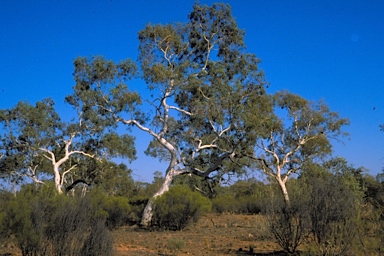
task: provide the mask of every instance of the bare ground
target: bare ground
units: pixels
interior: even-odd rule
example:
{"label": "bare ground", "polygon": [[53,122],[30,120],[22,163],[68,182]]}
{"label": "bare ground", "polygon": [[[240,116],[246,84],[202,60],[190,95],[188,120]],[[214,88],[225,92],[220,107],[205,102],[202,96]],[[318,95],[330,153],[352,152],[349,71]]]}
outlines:
{"label": "bare ground", "polygon": [[[197,223],[193,223],[184,230],[180,231],[152,231],[140,229],[136,226],[126,226],[113,231],[116,256],[130,255],[131,256],[154,256],[213,255],[257,255],[262,256],[277,255],[286,255],[273,240],[268,231],[265,220],[261,215],[208,214],[200,219]],[[19,256],[21,254],[17,247],[11,244],[0,245],[0,256]]]}
{"label": "bare ground", "polygon": [[222,215],[210,214],[203,217],[196,223],[191,225],[186,229],[182,231],[155,231],[141,230],[136,227],[124,227],[114,231],[116,256],[129,255],[139,256],[175,255],[181,256],[186,255],[285,255],[276,243],[272,242],[263,217],[259,215],[242,215],[224,214]]}

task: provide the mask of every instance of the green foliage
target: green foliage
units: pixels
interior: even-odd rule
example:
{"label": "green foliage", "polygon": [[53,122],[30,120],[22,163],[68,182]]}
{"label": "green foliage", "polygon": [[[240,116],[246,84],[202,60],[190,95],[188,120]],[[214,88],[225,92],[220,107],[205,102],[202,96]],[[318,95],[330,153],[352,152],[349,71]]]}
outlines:
{"label": "green foliage", "polygon": [[112,133],[108,133],[104,135],[100,142],[107,150],[108,155],[111,157],[126,157],[131,161],[136,159],[136,150],[134,146],[134,137],[131,136],[127,134],[122,135],[118,135],[118,134],[114,132]]}
{"label": "green foliage", "polygon": [[130,216],[131,209],[128,198],[120,196],[108,196],[104,193],[100,191],[96,190],[92,190],[91,192],[87,194],[86,198],[90,201],[94,209],[98,210],[94,213],[98,216],[106,219],[106,224],[108,228],[112,229],[127,224],[129,220]]}
{"label": "green foliage", "polygon": [[215,197],[211,200],[213,205],[213,210],[219,213],[227,212],[232,213],[240,213],[257,214],[265,211],[266,200],[271,192],[270,187],[255,179],[249,179],[247,180],[240,180],[236,182],[232,185],[227,187],[222,187],[220,193]]}
{"label": "green foliage", "polygon": [[212,205],[209,199],[203,196],[197,192],[193,192],[187,187],[176,185],[163,195],[157,198],[156,198],[154,206],[155,208],[155,213],[153,217],[153,224],[161,228],[167,229],[180,230],[184,228],[191,220],[195,222],[203,214],[211,210]]}
{"label": "green foliage", "polygon": [[226,213],[226,212],[230,213],[234,213],[238,212],[239,208],[238,204],[238,200],[236,200],[234,196],[226,194],[224,195],[220,195],[212,199],[211,198],[212,204],[212,210],[218,213]]}
{"label": "green foliage", "polygon": [[132,178],[131,174],[132,170],[128,169],[125,164],[118,164],[113,162],[105,161],[101,162],[97,161],[93,161],[94,164],[91,165],[90,163],[84,167],[84,171],[79,178],[84,177],[88,177],[89,180],[91,180],[95,187],[110,196],[121,196],[130,197],[134,196],[135,182]]}
{"label": "green foliage", "polygon": [[221,213],[246,213],[257,214],[262,211],[263,203],[263,199],[255,195],[252,195],[237,197],[227,194],[223,194],[225,195],[220,195],[212,199],[211,198],[212,204],[212,208],[214,212]]}
{"label": "green foliage", "polygon": [[[210,6],[195,4],[190,14],[188,23],[181,23],[148,25],[138,33],[139,45],[139,56],[137,64],[127,59],[119,64],[101,57],[87,58],[77,58],[74,63],[74,76],[76,83],[73,94],[66,98],[67,102],[76,108],[84,121],[96,130],[117,127],[121,124],[129,127],[134,126],[153,137],[146,154],[170,162],[170,168],[186,173],[191,173],[205,178],[220,177],[225,173],[242,172],[247,164],[246,154],[252,153],[254,140],[261,125],[254,120],[267,119],[271,110],[271,104],[265,93],[265,81],[263,72],[258,67],[260,60],[253,54],[247,52],[244,43],[244,31],[238,28],[229,5],[217,4]],[[132,78],[139,78],[145,82],[150,93],[140,94],[127,86],[127,81]],[[147,102],[153,111],[148,111]],[[140,65],[140,72],[135,68]]]}
{"label": "green foliage", "polygon": [[[0,221],[1,233],[14,236],[17,243],[23,255],[112,255],[113,250],[112,243],[112,238],[105,224],[105,218],[96,212],[97,208],[91,204],[89,200],[85,198],[74,198],[56,194],[53,185],[51,188],[44,186],[40,188],[36,188],[32,186],[24,186],[18,194],[14,197],[9,197],[6,201],[2,203],[4,207],[0,212],[0,216],[6,216]],[[88,254],[82,254],[85,250]]]}
{"label": "green foliage", "polygon": [[37,182],[40,173],[52,173],[51,165],[45,164],[48,162],[39,151],[39,148],[47,148],[51,149],[58,137],[59,131],[63,129],[64,125],[54,108],[54,102],[50,99],[45,99],[38,102],[34,105],[21,101],[14,107],[9,109],[0,110],[1,114],[0,123],[0,165],[1,173],[0,177],[7,179],[11,178],[13,182],[22,182],[28,177]]}
{"label": "green foliage", "polygon": [[302,170],[304,165],[311,161],[320,160],[332,153],[332,147],[331,140],[336,137],[347,136],[341,129],[350,122],[346,119],[340,117],[338,113],[332,112],[324,102],[311,102],[298,95],[290,93],[286,91],[282,91],[270,96],[274,109],[275,113],[270,122],[266,123],[264,132],[262,137],[256,144],[257,152],[257,157],[253,157],[256,163],[256,168],[260,169],[269,176],[275,178],[279,183],[286,202],[290,200],[287,192],[285,188],[288,178],[294,173],[299,174]]}
{"label": "green foliage", "polygon": [[7,219],[6,221],[7,215],[5,210],[9,201],[12,197],[11,193],[6,191],[0,190],[0,244],[4,244],[4,240],[8,238],[10,234],[9,230],[7,228]]}

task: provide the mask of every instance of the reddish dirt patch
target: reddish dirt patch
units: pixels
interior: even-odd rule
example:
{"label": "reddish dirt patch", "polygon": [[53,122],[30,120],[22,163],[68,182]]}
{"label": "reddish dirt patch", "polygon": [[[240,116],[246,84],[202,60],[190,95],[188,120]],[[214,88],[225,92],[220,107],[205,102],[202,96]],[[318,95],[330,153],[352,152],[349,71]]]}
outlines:
{"label": "reddish dirt patch", "polygon": [[[277,255],[285,255],[273,240],[267,228],[265,219],[259,215],[240,215],[226,214],[220,215],[214,214],[210,214],[201,218],[198,222],[191,225],[183,231],[154,231],[144,230],[134,226],[122,227],[113,231],[115,247],[115,255],[118,256],[128,255],[133,256],[174,256],[194,255],[198,256],[205,255],[257,255],[262,256]],[[16,246],[8,245],[6,246],[0,246],[0,256],[5,255],[17,256],[22,255]]]}
{"label": "reddish dirt patch", "polygon": [[210,214],[203,217],[196,223],[181,231],[153,231],[141,230],[136,227],[124,227],[114,231],[116,256],[128,255],[147,255],[151,256],[164,255],[231,255],[284,255],[276,243],[272,242],[263,217],[258,215],[220,215]]}

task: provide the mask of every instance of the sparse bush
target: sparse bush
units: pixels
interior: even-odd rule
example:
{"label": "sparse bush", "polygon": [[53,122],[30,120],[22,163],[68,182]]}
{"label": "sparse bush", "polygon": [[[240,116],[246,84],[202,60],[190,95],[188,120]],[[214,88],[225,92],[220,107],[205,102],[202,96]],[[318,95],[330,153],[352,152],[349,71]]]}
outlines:
{"label": "sparse bush", "polygon": [[42,196],[47,190],[42,191],[37,193],[36,189],[31,184],[23,188],[17,195],[17,197],[11,197],[4,207],[6,222],[1,226],[4,228],[15,237],[16,242],[22,253],[22,255],[45,255],[46,249],[46,242],[43,238],[45,234],[45,227],[44,223],[46,219],[46,215],[50,213],[51,208],[48,206],[47,202],[50,198],[51,195],[47,194]]}
{"label": "sparse bush", "polygon": [[168,240],[168,248],[172,251],[177,251],[181,250],[184,246],[185,245],[185,241],[182,239],[172,238]]}
{"label": "sparse bush", "polygon": [[349,189],[338,177],[329,177],[318,181],[312,186],[311,197],[312,199],[308,207],[311,220],[312,232],[315,238],[315,242],[318,246],[319,250],[322,255],[348,255],[349,249],[355,240],[359,229],[358,225],[359,211],[360,210],[359,199],[354,192]]}
{"label": "sparse bush", "polygon": [[286,252],[291,253],[295,253],[298,246],[302,243],[305,236],[308,231],[308,223],[307,214],[303,206],[296,202],[290,202],[290,204],[278,200],[271,211],[268,215],[268,218],[271,232],[274,236],[277,242]]}
{"label": "sparse bush", "polygon": [[109,230],[105,226],[103,219],[98,219],[90,231],[83,244],[80,255],[95,256],[109,256],[113,255],[113,239],[111,235]]}
{"label": "sparse bush", "polygon": [[180,230],[184,228],[191,220],[195,222],[203,214],[211,210],[212,205],[209,199],[203,196],[197,192],[193,192],[187,187],[177,185],[172,187],[169,191],[155,200],[154,209],[155,209],[152,224],[161,228],[168,229],[176,230]]}

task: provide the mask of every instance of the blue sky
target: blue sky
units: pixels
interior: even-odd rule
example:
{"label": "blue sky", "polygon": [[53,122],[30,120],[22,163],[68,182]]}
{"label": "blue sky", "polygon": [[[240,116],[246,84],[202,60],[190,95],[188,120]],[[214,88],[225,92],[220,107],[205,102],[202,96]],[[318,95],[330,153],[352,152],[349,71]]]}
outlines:
{"label": "blue sky", "polygon": [[[384,123],[384,1],[379,0],[353,1],[323,0],[319,1],[297,0],[285,1],[281,0],[223,1],[231,5],[233,14],[240,28],[246,31],[245,41],[249,52],[255,53],[262,61],[260,66],[265,72],[270,85],[269,93],[285,89],[311,100],[324,99],[331,109],[350,119],[351,125],[344,130],[350,132],[350,139],[334,145],[334,154],[345,158],[356,167],[363,166],[369,169],[371,174],[376,175],[384,166],[384,132],[379,131],[379,125]],[[125,0],[48,0],[42,1],[0,0],[0,108],[13,107],[19,100],[26,100],[33,103],[44,98],[51,97],[55,100],[58,112],[65,117],[73,110],[64,104],[64,97],[70,93],[74,84],[72,76],[74,59],[79,56],[89,56],[102,55],[108,59],[119,60],[128,58],[137,59],[138,49],[137,33],[149,23],[185,22],[194,2],[187,0],[139,1]],[[138,159],[130,167],[134,169],[135,179],[151,182],[154,170],[162,170],[164,165],[151,160],[140,154]],[[143,134],[138,134],[139,150],[143,150],[147,140]],[[201,0],[200,3],[210,5],[216,1]]]}

